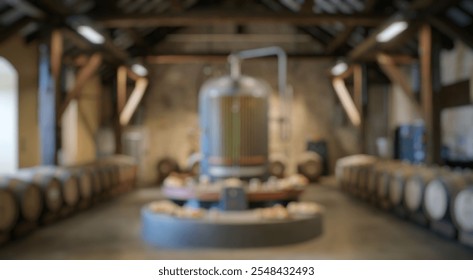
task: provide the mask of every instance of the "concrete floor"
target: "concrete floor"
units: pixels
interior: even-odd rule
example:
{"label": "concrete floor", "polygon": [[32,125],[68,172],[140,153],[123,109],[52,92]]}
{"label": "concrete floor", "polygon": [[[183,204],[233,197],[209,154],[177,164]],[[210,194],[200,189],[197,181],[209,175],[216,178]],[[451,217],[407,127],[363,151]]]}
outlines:
{"label": "concrete floor", "polygon": [[140,240],[140,207],[147,202],[161,198],[158,188],[139,190],[98,206],[65,220],[38,230],[27,237],[0,248],[0,259],[473,259],[473,249],[467,248],[455,242],[440,237],[427,230],[380,211],[346,195],[334,187],[322,186],[311,186],[301,199],[319,202],[326,207],[324,226],[324,234],[320,237],[308,242],[287,246],[252,249],[239,249],[235,250],[219,249],[167,250],[149,247]]}

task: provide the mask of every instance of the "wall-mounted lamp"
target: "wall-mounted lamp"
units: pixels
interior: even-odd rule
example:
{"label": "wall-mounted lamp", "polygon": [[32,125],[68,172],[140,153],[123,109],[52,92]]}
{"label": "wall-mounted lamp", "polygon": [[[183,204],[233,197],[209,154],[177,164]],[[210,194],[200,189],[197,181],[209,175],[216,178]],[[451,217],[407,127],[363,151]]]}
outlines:
{"label": "wall-mounted lamp", "polygon": [[143,77],[148,75],[148,70],[141,64],[136,63],[131,66],[131,70],[136,74]]}
{"label": "wall-mounted lamp", "polygon": [[393,22],[389,25],[376,36],[376,40],[381,43],[387,42],[394,38],[407,29],[408,25],[409,24],[405,21],[397,21]]}
{"label": "wall-mounted lamp", "polygon": [[338,76],[344,73],[348,69],[348,65],[344,62],[339,62],[334,66],[333,66],[331,70],[331,74],[334,76]]}
{"label": "wall-mounted lamp", "polygon": [[77,27],[77,32],[89,41],[94,44],[102,44],[106,41],[105,40],[104,36],[91,27],[86,25],[82,25]]}

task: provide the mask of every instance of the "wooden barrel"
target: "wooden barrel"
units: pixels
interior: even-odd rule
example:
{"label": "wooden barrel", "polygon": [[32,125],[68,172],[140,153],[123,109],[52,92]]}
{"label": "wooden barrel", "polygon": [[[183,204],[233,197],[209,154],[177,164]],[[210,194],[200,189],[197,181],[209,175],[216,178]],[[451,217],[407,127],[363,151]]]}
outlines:
{"label": "wooden barrel", "polygon": [[469,176],[470,174],[466,173],[468,174],[464,174],[464,177],[467,182],[466,186],[453,195],[451,202],[450,211],[452,220],[455,225],[457,229],[465,233],[473,234],[473,176]]}
{"label": "wooden barrel", "polygon": [[0,180],[0,233],[3,233],[11,231],[19,219],[20,213],[18,205],[16,201],[14,192],[9,188],[9,180]]}
{"label": "wooden barrel", "polygon": [[279,178],[283,178],[285,174],[285,165],[282,161],[276,160],[270,162],[268,168],[270,176],[273,176]]}
{"label": "wooden barrel", "polygon": [[298,173],[304,176],[311,182],[316,182],[322,174],[323,170],[323,161],[320,155],[314,152],[305,152],[303,156],[301,158],[297,166]]}
{"label": "wooden barrel", "polygon": [[61,184],[59,180],[50,174],[38,174],[29,169],[23,169],[15,174],[16,177],[22,180],[33,183],[39,187],[41,191],[44,207],[44,212],[47,213],[57,214],[63,206],[64,200],[63,200]]}
{"label": "wooden barrel", "polygon": [[368,197],[376,197],[377,186],[379,181],[379,177],[382,175],[382,171],[380,168],[380,166],[375,166],[377,167],[372,168],[369,173],[368,175],[367,194]]}
{"label": "wooden barrel", "polygon": [[426,187],[423,207],[427,218],[432,221],[452,221],[450,210],[453,197],[457,195],[457,193],[467,187],[468,183],[465,176],[459,173],[452,173],[432,180]]}
{"label": "wooden barrel", "polygon": [[387,208],[390,206],[389,199],[389,186],[392,176],[391,172],[393,171],[391,170],[387,170],[385,169],[380,171],[380,173],[377,178],[376,195],[377,200],[377,204],[383,208]]}
{"label": "wooden barrel", "polygon": [[348,165],[343,165],[345,166],[341,167],[342,171],[341,172],[342,176],[341,177],[341,181],[340,179],[342,189],[346,191],[349,187],[349,183],[350,171],[351,171]]}
{"label": "wooden barrel", "polygon": [[366,199],[368,191],[367,190],[368,188],[369,176],[372,167],[371,164],[364,164],[366,165],[362,166],[360,172],[358,180],[358,187],[360,191],[361,195],[362,198]]}
{"label": "wooden barrel", "polygon": [[79,179],[76,175],[71,172],[66,170],[66,169],[54,167],[38,167],[33,169],[37,176],[51,176],[55,178],[59,181],[61,188],[61,192],[64,202],[64,206],[69,207],[75,207],[79,202],[80,197],[79,188]]}
{"label": "wooden barrel", "polygon": [[89,201],[92,199],[93,193],[93,174],[86,169],[82,168],[74,171],[78,178],[79,184],[79,191],[81,200]]}
{"label": "wooden barrel", "polygon": [[[24,181],[19,180],[15,178],[0,178],[0,183],[1,189],[6,190],[14,195],[19,216],[22,221],[36,223],[39,219],[42,213],[43,209],[43,202],[40,188],[36,185],[32,183]],[[9,210],[9,213],[1,214],[4,215],[7,220],[12,219],[11,215],[18,215],[11,212],[12,210],[7,207],[4,209]],[[14,221],[18,220],[13,217]]]}
{"label": "wooden barrel", "polygon": [[92,181],[92,196],[93,200],[95,200],[99,199],[102,195],[103,190],[102,181],[102,175],[98,168],[88,166],[86,170],[90,174]]}
{"label": "wooden barrel", "polygon": [[402,207],[403,205],[404,193],[406,181],[410,178],[417,168],[414,166],[406,164],[400,166],[396,169],[392,175],[389,185],[389,200],[390,204],[394,207]]}
{"label": "wooden barrel", "polygon": [[353,167],[350,180],[351,181],[350,185],[351,185],[350,193],[355,196],[359,196],[361,195],[360,182],[360,177],[363,176],[362,171],[362,166],[359,164],[354,164]]}
{"label": "wooden barrel", "polygon": [[376,177],[374,179],[374,195],[376,198],[376,204],[382,208],[387,210],[393,206],[390,200],[390,189],[391,181],[395,180],[395,173],[399,168],[401,164],[399,161],[385,161],[379,165]]}
{"label": "wooden barrel", "polygon": [[108,167],[110,171],[112,187],[114,189],[120,186],[120,179],[119,164],[113,163],[111,164],[109,164]]}
{"label": "wooden barrel", "polygon": [[102,190],[102,196],[105,197],[109,197],[111,194],[113,186],[113,175],[109,167],[105,165],[101,164],[102,165],[98,165],[95,167],[98,173]]}
{"label": "wooden barrel", "polygon": [[[339,185],[342,189],[347,190],[355,190],[362,189],[365,187],[362,185],[368,185],[366,176],[370,174],[371,170],[371,166],[378,160],[375,157],[367,155],[359,154],[361,155],[353,155],[338,159],[335,166],[335,174]],[[356,171],[352,166],[360,166],[360,170]],[[359,173],[357,174],[351,174],[353,173]]]}
{"label": "wooden barrel", "polygon": [[404,205],[406,210],[410,213],[414,213],[423,212],[423,204],[426,186],[435,178],[440,175],[437,169],[423,167],[416,170],[416,174],[414,174],[406,181],[404,193]]}
{"label": "wooden barrel", "polygon": [[470,185],[466,188],[465,188],[458,193],[453,200],[452,215],[453,220],[456,226],[460,231],[469,233],[473,233],[473,185]]}

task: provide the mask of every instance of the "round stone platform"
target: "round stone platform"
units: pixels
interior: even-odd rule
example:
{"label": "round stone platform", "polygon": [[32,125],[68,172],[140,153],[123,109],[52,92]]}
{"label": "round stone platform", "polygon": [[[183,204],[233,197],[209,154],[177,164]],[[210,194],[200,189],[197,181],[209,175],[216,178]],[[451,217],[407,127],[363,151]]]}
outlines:
{"label": "round stone platform", "polygon": [[198,219],[179,218],[174,216],[159,213],[155,213],[146,206],[141,210],[142,226],[142,235],[145,241],[151,245],[168,248],[211,247],[239,248],[246,247],[254,247],[273,246],[291,244],[306,241],[319,236],[322,232],[322,212],[311,215],[294,215],[287,219],[274,220],[262,219],[258,214],[257,210],[226,212],[214,210],[207,211],[204,216]]}

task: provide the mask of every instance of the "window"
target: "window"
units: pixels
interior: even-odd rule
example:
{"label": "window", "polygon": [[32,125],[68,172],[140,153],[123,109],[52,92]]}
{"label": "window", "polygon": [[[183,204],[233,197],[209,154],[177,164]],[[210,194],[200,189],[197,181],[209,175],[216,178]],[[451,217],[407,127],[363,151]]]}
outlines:
{"label": "window", "polygon": [[11,63],[4,58],[0,56],[0,136],[0,174],[10,173],[15,172],[18,168],[19,163],[18,138],[18,73]]}

